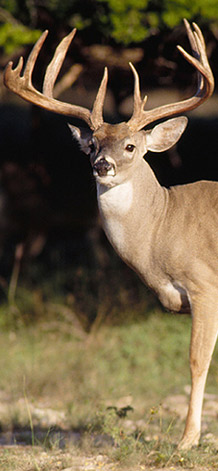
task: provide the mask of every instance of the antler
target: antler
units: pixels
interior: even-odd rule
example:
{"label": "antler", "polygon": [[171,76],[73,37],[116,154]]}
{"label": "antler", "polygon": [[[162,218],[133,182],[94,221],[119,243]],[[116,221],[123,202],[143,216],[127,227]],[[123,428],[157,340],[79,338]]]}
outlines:
{"label": "antler", "polygon": [[[43,93],[41,93],[34,88],[32,84],[32,74],[34,66],[40,51],[49,31],[44,32],[35,45],[28,59],[23,75],[21,73],[23,66],[23,58],[21,57],[16,68],[12,69],[13,63],[9,62],[4,74],[4,82],[7,87],[15,93],[30,102],[50,111],[78,118],[84,120],[92,130],[96,130],[104,123],[103,118],[103,108],[107,85],[108,74],[106,68],[94,103],[92,111],[86,108],[59,101],[53,98],[53,90],[55,82],[70,44],[75,34],[76,28],[69,35],[64,38],[56,49],[54,56],[47,68],[44,80]],[[134,90],[134,103],[133,114],[131,118],[127,123],[131,131],[137,132],[148,124],[159,119],[193,109],[197,107],[213,94],[214,85],[214,81],[212,72],[209,65],[206,53],[206,48],[203,36],[198,26],[193,22],[194,33],[186,19],[184,20],[193,55],[188,54],[181,46],[177,46],[179,50],[187,61],[194,66],[198,74],[198,88],[196,94],[190,98],[173,104],[169,104],[146,111],[144,109],[147,98],[141,99],[139,81],[139,77],[134,67],[130,62],[130,66],[133,72],[135,81]]]}
{"label": "antler", "polygon": [[198,88],[196,94],[191,98],[178,102],[154,108],[154,109],[145,111],[144,107],[147,100],[146,96],[142,101],[141,97],[139,83],[139,77],[134,67],[130,62],[130,66],[133,72],[135,81],[134,92],[134,103],[133,114],[131,118],[127,123],[130,129],[134,132],[138,131],[150,123],[162,118],[184,112],[196,108],[212,95],[214,88],[214,79],[206,54],[206,48],[203,36],[198,26],[193,22],[194,33],[192,30],[187,20],[184,20],[187,33],[192,50],[193,56],[189,54],[180,46],[177,47],[187,61],[197,69],[198,75]]}
{"label": "antler", "polygon": [[103,123],[103,107],[107,84],[107,69],[106,69],[95,100],[92,111],[86,108],[59,101],[53,98],[53,90],[55,82],[71,42],[75,35],[77,29],[74,29],[69,35],[65,37],[57,47],[53,58],[46,70],[43,88],[43,94],[35,89],[32,83],[32,74],[37,58],[48,33],[47,30],[43,33],[35,45],[28,59],[23,75],[21,73],[23,66],[23,57],[21,57],[16,68],[12,70],[13,63],[9,61],[4,73],[4,82],[7,87],[22,98],[47,110],[61,114],[76,117],[85,121],[92,130],[98,129]]}

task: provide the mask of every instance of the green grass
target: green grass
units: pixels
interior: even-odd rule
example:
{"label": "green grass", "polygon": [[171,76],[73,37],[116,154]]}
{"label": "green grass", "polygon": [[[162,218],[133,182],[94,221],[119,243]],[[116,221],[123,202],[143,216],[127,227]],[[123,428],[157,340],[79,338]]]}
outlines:
{"label": "green grass", "polygon": [[25,378],[28,395],[35,398],[49,395],[52,402],[64,396],[64,402],[69,401],[80,404],[94,401],[97,407],[107,399],[117,399],[122,396],[131,395],[139,402],[160,400],[171,391],[177,392],[189,381],[188,358],[188,350],[190,330],[190,322],[188,317],[177,318],[169,315],[156,312],[143,321],[139,321],[117,326],[102,326],[99,331],[89,334],[82,341],[72,327],[67,324],[64,330],[64,320],[51,323],[42,321],[31,326],[23,326],[13,331],[0,331],[0,389],[6,391],[16,397],[23,395],[23,382]]}
{"label": "green grass", "polygon": [[[37,427],[42,426],[33,408],[51,409],[64,413],[63,423],[59,420],[57,427],[81,432],[79,448],[73,445],[70,454],[96,455],[95,438],[101,436],[110,436],[114,442],[103,446],[104,451],[115,466],[131,465],[132,470],[145,466],[169,466],[187,469],[217,469],[218,461],[216,446],[204,440],[200,448],[187,453],[177,453],[176,445],[181,437],[184,424],[173,410],[168,411],[164,406],[166,396],[184,394],[184,388],[190,382],[188,360],[191,322],[190,317],[163,313],[148,294],[134,281],[130,291],[131,280],[127,279],[121,286],[113,285],[115,304],[111,300],[111,294],[103,278],[100,291],[89,294],[89,278],[77,273],[77,293],[54,291],[47,283],[46,288],[19,288],[16,297],[16,303],[10,306],[6,303],[0,307],[0,426],[4,432],[11,431],[16,427],[24,431],[28,428],[31,436],[33,467],[23,467],[24,471],[34,468],[38,471],[63,469],[68,459],[69,446],[61,455],[57,442],[50,440],[51,431],[49,424],[40,443],[34,435]],[[4,448],[0,453],[0,463],[4,463],[3,471],[18,470],[21,451]],[[218,350],[216,350],[207,382],[207,392],[216,393],[218,388]],[[207,432],[211,431],[218,437],[216,418],[208,420]],[[60,463],[59,469],[51,458],[57,452]],[[37,456],[41,455],[43,449],[46,457],[43,465]],[[89,320],[85,322],[85,300],[85,296]],[[24,456],[28,455],[27,451],[23,450]]]}

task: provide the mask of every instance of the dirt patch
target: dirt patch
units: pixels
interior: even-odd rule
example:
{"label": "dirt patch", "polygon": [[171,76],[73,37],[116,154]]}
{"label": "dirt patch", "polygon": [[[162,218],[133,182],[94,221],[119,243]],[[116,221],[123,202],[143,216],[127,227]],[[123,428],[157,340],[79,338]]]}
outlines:
{"label": "dirt patch", "polygon": [[[112,461],[105,455],[100,454],[95,456],[92,456],[80,454],[75,454],[72,452],[68,452],[46,451],[38,447],[31,447],[13,446],[12,448],[4,447],[0,447],[0,469],[3,471],[83,471],[148,471],[182,471],[180,470],[187,471],[191,468],[172,466],[162,468],[152,467],[148,467],[142,464],[126,464]],[[206,468],[198,467],[192,467],[192,471],[206,471]]]}
{"label": "dirt patch", "polygon": [[42,471],[45,469],[51,471],[90,471],[99,470],[110,471],[118,469],[116,465],[108,460],[107,456],[99,455],[90,457],[82,454],[76,454],[72,452],[46,451],[42,448],[38,447],[32,447],[15,446],[11,447],[1,447],[0,452],[0,469],[10,471]]}
{"label": "dirt patch", "polygon": [[[123,447],[123,455],[118,458],[115,452],[119,447],[112,436],[100,432],[94,433],[81,430],[71,430],[66,417],[61,411],[56,411],[41,404],[27,404],[24,398],[13,404],[6,397],[0,396],[0,423],[4,424],[0,434],[0,471],[95,471],[99,470],[108,471],[141,471],[145,470],[154,471],[178,471],[191,469],[195,471],[202,471],[217,469],[218,463],[216,459],[218,447],[218,436],[212,433],[212,424],[217,421],[218,409],[218,396],[206,394],[203,415],[203,435],[202,442],[204,449],[199,448],[199,460],[197,450],[193,459],[188,456],[179,455],[173,443],[174,435],[170,436],[167,444],[168,436],[160,433],[160,427],[155,421],[148,424],[143,419],[136,421],[126,418],[122,421],[122,432],[128,448],[128,436],[132,437],[140,429],[143,434],[145,441],[154,443],[148,452],[143,444],[139,454],[134,449],[131,453]],[[189,389],[187,387],[184,395],[167,396],[162,405],[163,416],[176,418],[179,428],[179,434],[181,435],[187,410]],[[19,426],[12,423],[7,423],[10,413],[19,419]],[[210,461],[205,461],[206,453],[210,453]],[[31,417],[33,427],[26,425]],[[165,450],[160,443],[165,442]],[[166,464],[164,468],[158,465]],[[204,460],[202,467],[201,456]],[[130,446],[132,446],[134,438],[133,437]],[[214,451],[214,460],[213,455],[212,446]]]}

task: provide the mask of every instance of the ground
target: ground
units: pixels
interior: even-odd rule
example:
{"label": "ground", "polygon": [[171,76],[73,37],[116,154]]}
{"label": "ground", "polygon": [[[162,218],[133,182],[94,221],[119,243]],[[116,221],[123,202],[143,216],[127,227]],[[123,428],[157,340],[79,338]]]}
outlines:
{"label": "ground", "polygon": [[[32,423],[31,427],[13,426],[13,430],[7,429],[0,431],[0,471],[97,471],[101,470],[108,471],[178,471],[191,469],[201,471],[217,469],[218,460],[211,466],[202,466],[189,459],[184,455],[178,453],[175,446],[165,458],[160,446],[162,438],[156,422],[148,424],[141,420],[138,424],[126,417],[123,422],[123,428],[129,433],[140,425],[147,432],[146,441],[156,441],[157,446],[153,446],[143,459],[143,451],[139,454],[135,453],[125,457],[115,458],[114,450],[116,446],[111,437],[106,435],[69,430],[65,421],[63,412],[46,408],[41,405],[37,407],[29,403],[24,399],[20,399],[16,404],[16,413],[20,423],[27,407]],[[217,416],[218,404],[218,396],[206,393],[203,420],[203,439],[204,453],[208,453],[207,447],[214,446],[218,451],[218,438],[211,433],[204,433]],[[168,396],[162,404],[163,417],[167,414],[177,418],[179,426],[186,415],[189,389],[187,385],[184,394]],[[0,404],[0,418],[7,414],[7,407],[14,408],[15,404],[8,405],[2,396]],[[154,466],[155,461],[163,461],[163,458],[165,462],[164,467]]]}

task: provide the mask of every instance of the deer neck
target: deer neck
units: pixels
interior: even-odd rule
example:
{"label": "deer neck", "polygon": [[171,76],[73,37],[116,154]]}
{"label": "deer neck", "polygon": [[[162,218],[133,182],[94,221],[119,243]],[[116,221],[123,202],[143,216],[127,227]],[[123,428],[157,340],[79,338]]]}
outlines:
{"label": "deer neck", "polygon": [[142,246],[147,249],[143,252],[149,251],[151,238],[154,230],[163,218],[163,214],[166,206],[166,190],[159,184],[153,172],[146,162],[143,159],[132,173],[129,178],[120,184],[109,188],[109,187],[97,183],[97,192],[98,204],[104,230],[111,243],[120,256],[130,265],[136,269],[134,260],[138,260],[136,254]]}

